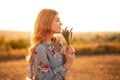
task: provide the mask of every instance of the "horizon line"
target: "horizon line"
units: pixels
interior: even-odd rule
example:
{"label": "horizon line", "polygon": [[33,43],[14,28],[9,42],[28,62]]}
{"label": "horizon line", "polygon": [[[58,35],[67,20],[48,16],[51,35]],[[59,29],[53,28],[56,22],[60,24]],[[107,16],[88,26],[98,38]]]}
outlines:
{"label": "horizon line", "polygon": [[[107,33],[105,32],[110,33],[115,32],[116,34],[116,32],[119,33],[120,33],[120,31],[74,31],[72,32],[79,33]],[[21,30],[12,30],[4,29],[0,29],[0,31],[10,31],[17,32],[15,31],[22,32],[31,32],[33,31]]]}

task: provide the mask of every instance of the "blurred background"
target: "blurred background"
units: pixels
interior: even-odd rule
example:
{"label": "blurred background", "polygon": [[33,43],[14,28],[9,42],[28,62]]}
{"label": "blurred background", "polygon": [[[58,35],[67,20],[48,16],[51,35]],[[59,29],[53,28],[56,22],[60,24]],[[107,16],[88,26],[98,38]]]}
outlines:
{"label": "blurred background", "polygon": [[[26,56],[28,53],[28,48],[30,45],[30,37],[33,30],[34,23],[37,16],[39,12],[42,8],[49,8],[57,10],[59,13],[60,18],[63,24],[63,28],[67,27],[69,28],[73,28],[73,37],[71,41],[71,45],[76,49],[76,53],[77,57],[74,61],[73,65],[71,69],[68,73],[66,79],[69,80],[120,80],[120,26],[120,11],[119,13],[120,4],[119,0],[99,0],[101,1],[93,0],[73,0],[75,1],[69,0],[51,0],[53,1],[47,0],[43,0],[45,1],[39,0],[0,0],[0,54],[0,80],[25,80],[27,68],[27,65],[25,61]],[[66,43],[62,35],[59,35],[62,39],[64,45],[66,45]]]}

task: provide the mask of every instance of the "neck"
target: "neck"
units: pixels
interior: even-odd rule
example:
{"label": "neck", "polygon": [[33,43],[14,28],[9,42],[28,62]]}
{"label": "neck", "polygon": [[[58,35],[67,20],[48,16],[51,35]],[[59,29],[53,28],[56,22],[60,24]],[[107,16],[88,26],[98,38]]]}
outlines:
{"label": "neck", "polygon": [[51,44],[52,41],[51,40],[53,36],[53,34],[49,35],[49,37],[45,40],[44,41],[45,43],[50,44]]}

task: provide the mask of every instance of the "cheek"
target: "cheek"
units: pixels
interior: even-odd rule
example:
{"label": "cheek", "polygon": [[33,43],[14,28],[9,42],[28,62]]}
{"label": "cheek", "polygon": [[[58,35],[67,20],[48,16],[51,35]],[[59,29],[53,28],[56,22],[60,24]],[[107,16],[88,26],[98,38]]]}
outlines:
{"label": "cheek", "polygon": [[53,24],[54,27],[57,27],[58,25],[57,21],[56,23],[55,21]]}
{"label": "cheek", "polygon": [[58,25],[60,24],[55,23],[53,24],[52,25],[52,31],[56,33],[56,32],[60,32],[60,29]]}
{"label": "cheek", "polygon": [[51,27],[52,27],[52,31],[55,31],[56,25],[55,27],[55,23],[53,23]]}
{"label": "cheek", "polygon": [[58,28],[58,24],[57,23],[53,23],[52,25],[52,29],[57,29]]}

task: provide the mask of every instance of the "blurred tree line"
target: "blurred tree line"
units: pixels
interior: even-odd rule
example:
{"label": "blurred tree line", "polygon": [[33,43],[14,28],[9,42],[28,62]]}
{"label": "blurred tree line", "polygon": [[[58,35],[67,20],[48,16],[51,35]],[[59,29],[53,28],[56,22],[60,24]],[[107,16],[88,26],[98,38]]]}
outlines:
{"label": "blurred tree line", "polygon": [[1,36],[0,39],[0,61],[3,61],[11,59],[18,59],[25,58],[25,57],[27,53],[27,49],[30,43],[29,44],[30,40],[28,39],[23,39],[21,38],[8,40],[3,36]]}
{"label": "blurred tree line", "polygon": [[[88,55],[103,54],[107,53],[108,54],[120,54],[120,34],[118,33],[119,34],[101,35],[97,34],[91,37],[89,35],[84,37],[81,37],[79,33],[79,35],[73,35],[73,38],[71,44],[76,50],[76,54],[79,55]],[[15,58],[19,58],[21,56],[25,58],[25,56],[27,52],[27,50],[30,44],[30,39],[22,38],[13,39],[7,40],[5,36],[0,36],[0,59],[2,59],[6,57],[6,59],[11,58],[9,57]],[[63,44],[65,44],[65,41],[63,41]],[[17,57],[16,55],[17,53]],[[25,50],[22,50],[23,49]],[[16,50],[18,51],[15,51]]]}
{"label": "blurred tree line", "polygon": [[11,47],[13,49],[18,49],[27,48],[29,45],[29,39],[23,40],[25,39],[20,39],[6,40],[7,39],[3,36],[1,36],[0,39],[0,47],[2,47],[6,48]]}
{"label": "blurred tree line", "polygon": [[[85,35],[83,33],[83,35],[80,33],[75,33],[73,37],[72,43],[77,43],[74,41],[76,41],[80,43],[85,43],[98,42],[117,42],[115,41],[120,42],[120,33],[115,33],[111,34],[113,33],[109,34],[89,34],[89,33]],[[91,35],[92,35],[92,36],[91,37]]]}
{"label": "blurred tree line", "polygon": [[89,55],[104,54],[120,54],[120,33],[117,33],[113,34],[115,33],[107,34],[102,33],[104,34],[92,34],[80,35],[80,33],[77,34],[79,35],[75,34],[71,43],[75,48],[76,50],[76,54],[79,55]]}
{"label": "blurred tree line", "polygon": [[[94,42],[92,43],[97,42],[97,43],[104,42],[120,42],[120,34],[118,33],[119,34],[105,35],[103,36],[102,34],[102,36],[98,34],[94,35],[94,37],[90,38],[89,39],[89,34],[87,38],[87,36],[84,38],[80,36],[77,36],[77,38],[75,34],[75,37],[73,35],[73,39],[71,43],[71,44],[75,44],[78,43],[76,44],[80,43],[78,44],[86,43],[90,43]],[[26,39],[20,38],[16,39],[6,40],[5,36],[0,36],[0,47],[4,47],[2,46],[7,47],[8,47],[8,46],[12,48],[12,49],[16,49],[27,48],[30,44],[30,39]]]}

